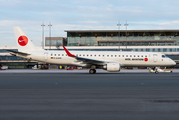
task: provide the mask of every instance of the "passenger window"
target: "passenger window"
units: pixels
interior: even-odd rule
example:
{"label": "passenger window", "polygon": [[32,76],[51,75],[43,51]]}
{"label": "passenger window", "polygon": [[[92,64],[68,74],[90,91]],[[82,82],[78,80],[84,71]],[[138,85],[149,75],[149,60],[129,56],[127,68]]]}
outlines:
{"label": "passenger window", "polygon": [[53,54],[50,55],[53,56]]}
{"label": "passenger window", "polygon": [[83,56],[85,56],[84,54]]}
{"label": "passenger window", "polygon": [[99,56],[100,58],[100,55]]}
{"label": "passenger window", "polygon": [[128,55],[125,56],[128,57]]}
{"label": "passenger window", "polygon": [[143,57],[143,55],[140,56]]}
{"label": "passenger window", "polygon": [[92,56],[92,55],[91,54],[91,56]]}
{"label": "passenger window", "polygon": [[124,57],[124,56],[125,55],[121,56]]}
{"label": "passenger window", "polygon": [[105,56],[104,54],[103,57]]}
{"label": "passenger window", "polygon": [[67,54],[66,55],[67,57]]}
{"label": "passenger window", "polygon": [[144,56],[147,57],[147,55]]}
{"label": "passenger window", "polygon": [[114,56],[117,57],[117,55]]}
{"label": "passenger window", "polygon": [[82,54],[78,55],[81,56],[81,55]]}
{"label": "passenger window", "polygon": [[139,54],[138,57],[140,57]]}
{"label": "passenger window", "polygon": [[95,55],[94,55],[95,57],[97,56]]}
{"label": "passenger window", "polygon": [[61,55],[64,56],[64,54]]}
{"label": "passenger window", "polygon": [[110,56],[113,57],[113,55]]}
{"label": "passenger window", "polygon": [[132,55],[129,56],[132,57]]}
{"label": "passenger window", "polygon": [[60,54],[57,55],[60,56]]}
{"label": "passenger window", "polygon": [[88,56],[88,55],[87,54],[87,56]]}
{"label": "passenger window", "polygon": [[135,54],[134,57],[136,57]]}
{"label": "passenger window", "polygon": [[53,55],[56,56],[56,54]]}
{"label": "passenger window", "polygon": [[109,57],[109,55],[106,56]]}
{"label": "passenger window", "polygon": [[120,58],[120,55],[119,56]]}
{"label": "passenger window", "polygon": [[162,58],[165,58],[165,55],[162,55]]}

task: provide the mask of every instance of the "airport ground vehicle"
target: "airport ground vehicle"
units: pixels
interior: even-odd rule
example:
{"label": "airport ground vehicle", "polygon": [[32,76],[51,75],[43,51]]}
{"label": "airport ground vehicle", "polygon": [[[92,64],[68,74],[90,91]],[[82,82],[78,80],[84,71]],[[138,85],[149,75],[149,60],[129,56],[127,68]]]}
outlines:
{"label": "airport ground vehicle", "polygon": [[149,72],[152,73],[152,72],[158,74],[160,72],[167,72],[172,73],[173,72],[172,69],[162,69],[158,68],[157,70],[154,68],[155,69],[149,68]]}
{"label": "airport ground vehicle", "polygon": [[73,68],[74,67],[71,66],[67,67],[67,70],[73,70]]}
{"label": "airport ground vehicle", "polygon": [[35,70],[36,69],[48,69],[48,64],[38,64],[38,66],[36,65],[33,67],[31,68]]}
{"label": "airport ground vehicle", "polygon": [[82,70],[83,68],[82,67],[78,67],[78,70]]}
{"label": "airport ground vehicle", "polygon": [[91,68],[88,73],[92,74],[96,73],[96,69],[103,69],[108,71],[109,72],[119,72],[121,67],[154,67],[158,73],[158,67],[174,66],[176,63],[165,55],[161,53],[153,52],[137,52],[127,51],[129,52],[123,51],[73,51],[69,52],[66,48],[67,47],[63,46],[64,50],[65,51],[48,51],[43,49],[37,48],[19,27],[14,27],[15,36],[18,49],[18,53],[17,51],[8,50],[12,53],[11,54],[31,60],[32,59],[34,60],[52,64],[63,65],[68,65],[82,67]]}
{"label": "airport ground vehicle", "polygon": [[6,68],[2,66],[2,68],[0,65],[0,70],[8,70]]}

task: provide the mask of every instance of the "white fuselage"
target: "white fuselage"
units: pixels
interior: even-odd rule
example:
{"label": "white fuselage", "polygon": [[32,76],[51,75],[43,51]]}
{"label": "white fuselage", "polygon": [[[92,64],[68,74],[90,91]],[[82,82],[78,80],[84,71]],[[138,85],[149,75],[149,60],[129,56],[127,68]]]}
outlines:
{"label": "white fuselage", "polygon": [[[108,51],[69,51],[74,55],[80,57],[88,58],[97,60],[104,61],[107,63],[111,62],[115,63],[119,63],[122,66],[141,67],[151,67],[168,66],[172,66],[176,64],[175,62],[161,53],[151,52],[130,52],[112,51],[114,52]],[[28,51],[31,55],[28,56],[24,58],[26,58],[48,63],[52,64],[67,65],[83,66],[84,67],[88,65],[83,63],[82,61],[78,61],[73,57],[69,57],[66,53],[65,51],[48,51],[42,50],[40,51]],[[101,64],[102,65],[105,63]]]}

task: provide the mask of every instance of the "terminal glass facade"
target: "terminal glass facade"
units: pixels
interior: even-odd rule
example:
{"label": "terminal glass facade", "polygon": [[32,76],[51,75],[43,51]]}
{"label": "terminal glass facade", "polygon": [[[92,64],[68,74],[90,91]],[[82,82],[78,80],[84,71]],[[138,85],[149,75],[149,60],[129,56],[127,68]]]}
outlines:
{"label": "terminal glass facade", "polygon": [[142,30],[128,30],[126,36],[126,31],[113,31],[115,30],[107,31],[102,31],[98,30],[100,31],[66,31],[67,33],[67,37],[68,41],[67,45],[70,46],[120,46],[144,46],[175,46],[179,45],[179,30],[148,30],[150,31]]}
{"label": "terminal glass facade", "polygon": [[64,37],[45,37],[45,46],[61,46],[66,45],[66,38]]}

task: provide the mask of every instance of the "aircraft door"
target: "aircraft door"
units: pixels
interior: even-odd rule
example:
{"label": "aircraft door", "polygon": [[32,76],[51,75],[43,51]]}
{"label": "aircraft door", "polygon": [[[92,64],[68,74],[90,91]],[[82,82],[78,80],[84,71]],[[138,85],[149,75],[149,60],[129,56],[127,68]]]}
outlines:
{"label": "aircraft door", "polygon": [[48,59],[48,53],[46,52],[44,53],[45,61],[49,60]]}
{"label": "aircraft door", "polygon": [[153,54],[153,61],[156,62],[157,62],[158,57],[157,54]]}

